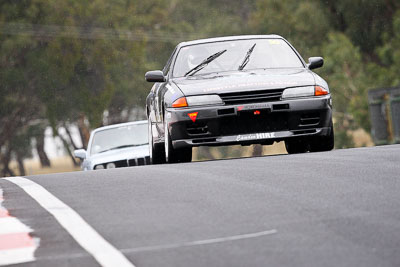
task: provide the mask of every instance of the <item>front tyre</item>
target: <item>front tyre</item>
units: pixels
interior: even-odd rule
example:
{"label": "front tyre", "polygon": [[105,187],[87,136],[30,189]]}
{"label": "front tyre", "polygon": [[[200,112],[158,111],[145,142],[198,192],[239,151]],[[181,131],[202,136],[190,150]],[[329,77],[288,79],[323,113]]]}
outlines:
{"label": "front tyre", "polygon": [[160,164],[165,163],[165,159],[164,146],[161,144],[154,143],[153,135],[152,130],[152,125],[150,120],[148,120],[148,135],[149,145],[150,163],[153,164]]}
{"label": "front tyre", "polygon": [[168,125],[166,121],[165,123],[164,131],[165,139],[165,143],[164,141],[165,147],[165,156],[166,162],[170,163],[187,162],[191,162],[192,158],[192,148],[190,147],[188,148],[174,149],[172,145],[172,142],[170,134],[168,130]]}
{"label": "front tyre", "polygon": [[292,138],[285,141],[285,146],[288,153],[289,154],[294,154],[303,153],[307,152],[309,148],[309,144],[308,143],[305,139],[296,138]]}
{"label": "front tyre", "polygon": [[310,142],[310,152],[318,152],[329,151],[333,150],[334,146],[334,132],[332,123],[331,122],[329,134],[326,136],[320,136],[313,138]]}

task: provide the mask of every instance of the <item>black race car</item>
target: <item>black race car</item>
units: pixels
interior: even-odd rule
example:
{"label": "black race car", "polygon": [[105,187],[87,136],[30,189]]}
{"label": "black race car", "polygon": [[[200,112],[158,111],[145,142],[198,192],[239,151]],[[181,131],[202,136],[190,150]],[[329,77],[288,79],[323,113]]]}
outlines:
{"label": "black race car", "polygon": [[300,55],[288,41],[277,35],[257,35],[214,38],[179,43],[162,71],[148,71],[145,76],[147,82],[155,82],[146,100],[149,131],[149,141],[150,155],[152,163],[174,162],[190,162],[192,157],[192,146],[214,146],[239,144],[243,145],[258,144],[269,145],[275,142],[284,141],[288,153],[300,153],[310,151],[327,151],[333,149],[334,141],[332,122],[332,102],[328,85],[325,81],[311,70],[323,66],[323,59],[319,57],[311,57],[307,65]]}

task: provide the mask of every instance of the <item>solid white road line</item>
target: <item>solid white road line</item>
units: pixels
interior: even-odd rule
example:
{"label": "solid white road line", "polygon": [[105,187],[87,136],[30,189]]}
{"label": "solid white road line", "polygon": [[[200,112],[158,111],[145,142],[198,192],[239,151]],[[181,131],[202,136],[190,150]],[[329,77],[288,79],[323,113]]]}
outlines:
{"label": "solid white road line", "polygon": [[92,255],[97,260],[100,265],[107,267],[122,266],[133,267],[134,265],[119,251],[110,244],[101,236],[87,223],[83,219],[80,215],[37,183],[22,177],[11,177],[9,178],[2,178],[15,184],[20,187],[29,195],[34,199],[45,209],[56,218],[56,219],[86,251]]}
{"label": "solid white road line", "polygon": [[137,252],[152,251],[177,248],[201,245],[205,245],[225,242],[238,240],[245,239],[254,238],[269,235],[277,233],[277,230],[273,229],[271,230],[253,233],[239,235],[224,237],[211,239],[188,242],[177,244],[170,244],[154,246],[143,247],[126,249],[121,249],[121,251],[128,253]]}

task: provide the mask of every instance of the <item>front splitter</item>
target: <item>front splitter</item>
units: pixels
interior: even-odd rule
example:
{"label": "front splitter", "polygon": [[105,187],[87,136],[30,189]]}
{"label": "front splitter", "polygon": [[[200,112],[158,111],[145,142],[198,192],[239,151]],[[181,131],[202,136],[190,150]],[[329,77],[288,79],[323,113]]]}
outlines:
{"label": "front splitter", "polygon": [[239,144],[256,144],[271,141],[280,141],[288,138],[301,137],[320,135],[328,135],[330,128],[325,126],[324,128],[308,129],[304,130],[288,131],[266,132],[247,134],[243,134],[226,136],[212,137],[208,137],[193,139],[178,140],[172,141],[173,147],[176,149],[187,147],[206,146],[234,145]]}

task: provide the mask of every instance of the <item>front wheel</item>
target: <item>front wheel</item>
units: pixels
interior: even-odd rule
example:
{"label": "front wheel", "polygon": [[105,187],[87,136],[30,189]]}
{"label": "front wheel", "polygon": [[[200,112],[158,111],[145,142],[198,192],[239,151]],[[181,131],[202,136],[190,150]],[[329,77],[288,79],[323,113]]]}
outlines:
{"label": "front wheel", "polygon": [[326,136],[320,136],[316,137],[310,141],[310,152],[318,152],[329,151],[333,150],[334,146],[334,133],[333,126],[331,123],[331,128],[329,134]]}
{"label": "front wheel", "polygon": [[175,149],[173,148],[172,143],[171,137],[168,130],[168,125],[166,121],[164,129],[165,140],[164,145],[165,143],[165,156],[166,162],[170,163],[187,162],[191,162],[192,158],[192,149],[191,147],[187,148]]}
{"label": "front wheel", "polygon": [[285,141],[285,146],[288,153],[289,154],[293,154],[304,153],[308,151],[309,146],[308,142],[304,139],[303,139],[292,138]]}
{"label": "front wheel", "polygon": [[152,130],[152,125],[150,119],[148,122],[148,133],[149,145],[150,163],[153,164],[160,164],[165,163],[165,159],[164,146],[161,144],[154,143],[153,135]]}

